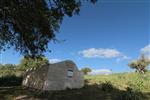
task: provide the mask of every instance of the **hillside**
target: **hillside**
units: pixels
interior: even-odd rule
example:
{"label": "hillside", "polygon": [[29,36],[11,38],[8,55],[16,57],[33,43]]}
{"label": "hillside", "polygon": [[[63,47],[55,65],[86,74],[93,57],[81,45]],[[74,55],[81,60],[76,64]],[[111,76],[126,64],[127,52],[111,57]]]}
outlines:
{"label": "hillside", "polygon": [[97,75],[89,76],[85,76],[85,81],[86,79],[89,83],[90,84],[97,84],[106,83],[110,83],[117,88],[121,90],[125,90],[127,87],[131,87],[135,89],[139,90],[143,92],[149,92],[150,90],[150,72],[146,72],[148,73],[145,75],[141,75],[137,73],[122,73],[107,75]]}
{"label": "hillside", "polygon": [[[14,82],[13,79],[16,81],[18,79],[17,83],[20,82],[20,78],[10,77],[7,76],[6,80],[5,80],[3,76],[3,81],[7,81],[6,82],[9,86],[2,86],[0,88],[0,100],[23,100],[34,100],[36,99],[41,100],[45,99],[43,100],[150,100],[150,78],[150,74],[149,72],[145,75],[147,76],[142,76],[136,73],[124,73],[108,75],[101,75],[89,76],[85,76],[85,85],[83,88],[79,89],[70,89],[62,91],[41,91],[33,89],[29,89],[24,87],[21,87],[21,85],[17,84],[17,86],[10,86],[10,85],[9,83],[12,81]],[[2,82],[2,76],[0,79],[1,79]]]}

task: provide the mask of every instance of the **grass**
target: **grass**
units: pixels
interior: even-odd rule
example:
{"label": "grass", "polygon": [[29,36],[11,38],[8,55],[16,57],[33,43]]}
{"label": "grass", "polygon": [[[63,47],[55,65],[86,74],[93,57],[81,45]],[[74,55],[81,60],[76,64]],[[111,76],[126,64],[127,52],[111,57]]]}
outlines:
{"label": "grass", "polygon": [[[45,92],[37,90],[32,89],[28,89],[20,86],[3,88],[0,88],[0,96],[1,100],[17,100],[15,99],[20,98],[19,100],[37,100],[149,100],[149,94],[144,94],[140,92],[131,92],[130,90],[128,91],[123,91],[118,89],[114,87],[111,87],[111,91],[107,86],[107,89],[103,88],[101,88],[97,85],[88,85],[90,86],[86,86],[80,89],[76,89],[60,91],[55,91],[51,92],[45,91]],[[107,84],[102,84],[104,85],[104,87],[109,85]]]}
{"label": "grass", "polygon": [[89,83],[92,84],[96,84],[94,83],[99,84],[109,82],[114,86],[119,89],[122,90],[126,90],[127,87],[131,87],[135,89],[140,90],[142,92],[150,92],[150,72],[149,72],[145,75],[144,76],[137,73],[122,73],[118,74],[106,75],[101,75],[89,76],[85,76],[85,79],[88,80]]}
{"label": "grass", "polygon": [[[147,73],[146,76],[142,76],[136,73],[122,73],[122,74],[102,75],[89,76],[85,76],[85,85],[83,88],[79,89],[71,89],[60,91],[42,91],[29,88],[22,87],[21,85],[21,77],[19,78],[18,76],[14,77],[5,77],[5,79],[3,75],[3,81],[0,81],[1,82],[6,82],[5,86],[1,85],[0,90],[0,100],[25,100],[150,100],[150,73]],[[12,85],[8,84],[12,82],[20,83],[20,84]],[[0,79],[1,80],[2,80],[2,76]],[[8,80],[9,78],[9,82]]]}

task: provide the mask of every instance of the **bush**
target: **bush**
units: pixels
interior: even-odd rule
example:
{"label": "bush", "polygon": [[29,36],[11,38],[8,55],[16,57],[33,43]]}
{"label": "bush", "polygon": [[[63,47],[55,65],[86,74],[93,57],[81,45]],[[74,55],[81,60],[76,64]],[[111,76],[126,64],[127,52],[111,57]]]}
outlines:
{"label": "bush", "polygon": [[147,100],[147,98],[144,94],[139,91],[136,91],[132,88],[128,87],[127,90],[119,94],[119,96],[117,96],[117,100]]}
{"label": "bush", "polygon": [[108,82],[102,83],[100,85],[101,89],[106,92],[110,92],[113,91],[114,87],[110,81],[106,81]]}

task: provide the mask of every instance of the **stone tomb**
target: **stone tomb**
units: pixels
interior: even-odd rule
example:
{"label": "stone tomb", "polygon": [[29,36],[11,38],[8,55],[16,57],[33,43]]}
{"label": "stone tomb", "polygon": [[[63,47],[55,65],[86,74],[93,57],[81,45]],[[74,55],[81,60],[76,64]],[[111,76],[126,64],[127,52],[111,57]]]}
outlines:
{"label": "stone tomb", "polygon": [[44,65],[37,69],[33,70],[27,71],[25,77],[24,77],[22,85],[24,86],[33,88],[41,90],[64,90],[68,88],[72,89],[75,88],[80,88],[84,86],[84,80],[83,75],[78,69],[75,63],[69,60],[68,60],[57,63],[46,65]]}

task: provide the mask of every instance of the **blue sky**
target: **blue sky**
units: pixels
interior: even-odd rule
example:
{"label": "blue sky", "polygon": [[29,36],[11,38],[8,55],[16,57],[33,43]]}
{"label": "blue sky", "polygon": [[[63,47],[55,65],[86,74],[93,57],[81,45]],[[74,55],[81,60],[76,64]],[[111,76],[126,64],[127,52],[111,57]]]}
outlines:
{"label": "blue sky", "polygon": [[[84,68],[82,67],[88,66],[93,69],[106,69],[110,70],[110,69],[114,72],[120,72],[131,71],[127,65],[130,60],[138,58],[141,52],[141,49],[149,45],[150,31],[149,23],[150,23],[149,17],[150,13],[149,8],[150,10],[150,2],[147,0],[101,0],[95,5],[88,3],[84,3],[82,6],[81,11],[79,16],[76,15],[70,18],[66,16],[61,26],[60,30],[57,34],[57,39],[62,40],[66,40],[63,42],[54,44],[50,42],[49,47],[52,51],[51,53],[45,53],[46,57],[52,61],[59,61],[69,59],[73,60],[79,68]],[[22,56],[18,53],[11,49],[2,54],[2,64],[9,63],[18,64]]]}

